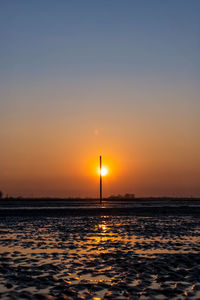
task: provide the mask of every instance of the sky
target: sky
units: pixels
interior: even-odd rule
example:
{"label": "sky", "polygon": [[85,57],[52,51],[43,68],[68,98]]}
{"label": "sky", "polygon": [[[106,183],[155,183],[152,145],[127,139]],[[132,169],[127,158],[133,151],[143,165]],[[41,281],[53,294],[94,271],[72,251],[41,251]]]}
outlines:
{"label": "sky", "polygon": [[194,0],[144,0],[140,1],[124,0],[75,0],[71,1],[39,0],[2,0],[0,12],[0,149],[0,188],[5,195],[31,197],[99,197],[99,175],[97,171],[100,154],[109,171],[107,176],[103,178],[103,195],[133,193],[138,197],[151,196],[200,197],[200,138],[199,134],[200,92],[200,0]]}

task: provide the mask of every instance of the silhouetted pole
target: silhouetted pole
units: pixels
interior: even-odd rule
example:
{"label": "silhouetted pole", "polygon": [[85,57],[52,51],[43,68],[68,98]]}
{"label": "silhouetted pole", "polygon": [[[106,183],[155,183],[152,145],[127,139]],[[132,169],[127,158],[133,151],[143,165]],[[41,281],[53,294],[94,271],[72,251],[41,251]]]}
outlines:
{"label": "silhouetted pole", "polygon": [[100,205],[102,202],[102,172],[101,174],[102,168],[102,159],[100,155]]}

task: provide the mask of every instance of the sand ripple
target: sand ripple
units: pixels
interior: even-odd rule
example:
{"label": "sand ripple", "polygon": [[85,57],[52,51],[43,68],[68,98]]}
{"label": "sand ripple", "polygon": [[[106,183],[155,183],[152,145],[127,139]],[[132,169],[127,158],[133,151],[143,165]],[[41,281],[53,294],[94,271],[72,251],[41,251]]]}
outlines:
{"label": "sand ripple", "polygon": [[0,218],[0,296],[4,299],[113,299],[200,299],[200,258],[199,254],[200,244],[200,219],[196,217],[163,217],[147,217],[87,216],[85,217],[72,217],[60,218],[46,217],[42,218],[18,217],[12,217]]}

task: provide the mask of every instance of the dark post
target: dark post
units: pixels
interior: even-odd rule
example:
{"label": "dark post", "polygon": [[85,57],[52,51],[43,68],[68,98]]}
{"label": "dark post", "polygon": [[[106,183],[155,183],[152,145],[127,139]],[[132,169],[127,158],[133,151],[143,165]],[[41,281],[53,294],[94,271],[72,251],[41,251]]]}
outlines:
{"label": "dark post", "polygon": [[102,176],[101,172],[102,168],[102,159],[100,155],[100,205],[102,202]]}

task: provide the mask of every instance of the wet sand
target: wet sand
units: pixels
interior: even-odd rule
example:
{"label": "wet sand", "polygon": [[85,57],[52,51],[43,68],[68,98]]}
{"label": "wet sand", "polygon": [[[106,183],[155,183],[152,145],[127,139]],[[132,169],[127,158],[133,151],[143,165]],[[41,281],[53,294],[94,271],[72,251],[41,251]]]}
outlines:
{"label": "wet sand", "polygon": [[40,211],[40,215],[9,216],[8,214],[0,217],[0,294],[2,299],[200,299],[200,258],[199,254],[200,244],[200,217],[196,215],[159,215],[155,216],[123,215],[86,215],[57,217],[53,216],[42,216]]}
{"label": "wet sand", "polygon": [[150,207],[147,206],[143,207],[129,207],[121,208],[111,207],[113,208],[108,207],[88,208],[64,208],[66,207],[60,208],[34,208],[28,209],[27,207],[23,208],[18,208],[0,209],[0,217],[13,216],[22,216],[51,217],[60,216],[58,217],[77,216],[105,216],[103,215],[110,216],[156,216],[154,215],[161,216],[172,216],[170,215],[178,216],[189,215],[200,216],[200,207],[195,207],[183,206],[178,208],[176,207],[163,206],[161,207]]}
{"label": "wet sand", "polygon": [[129,200],[120,199],[112,201],[104,200],[102,204],[100,204],[98,199],[4,199],[0,200],[0,216],[52,216],[103,216],[103,215],[118,216],[138,215],[145,216],[166,215],[164,216],[177,215],[195,215],[200,216],[200,199],[183,198],[179,199],[173,198],[137,198],[139,199]]}

